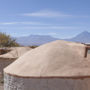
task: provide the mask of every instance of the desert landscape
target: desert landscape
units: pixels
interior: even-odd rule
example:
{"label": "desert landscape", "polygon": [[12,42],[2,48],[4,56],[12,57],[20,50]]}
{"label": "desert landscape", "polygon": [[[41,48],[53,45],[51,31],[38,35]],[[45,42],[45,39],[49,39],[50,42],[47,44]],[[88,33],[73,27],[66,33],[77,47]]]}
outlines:
{"label": "desert landscape", "polygon": [[[61,90],[65,90],[65,88],[69,88],[66,90],[76,90],[76,88],[78,88],[77,90],[85,90],[85,89],[89,90],[90,87],[89,86],[90,79],[89,78],[90,72],[89,74],[90,63],[89,58],[90,60],[90,54],[88,50],[90,50],[90,45],[88,44],[83,44],[79,43],[71,42],[60,40],[56,40],[56,41],[45,44],[33,49],[32,49],[29,47],[18,47],[15,49],[13,49],[9,52],[0,56],[4,58],[8,57],[12,59],[13,58],[11,55],[13,54],[9,53],[12,52],[15,54],[16,54],[16,51],[14,50],[18,49],[17,50],[20,55],[15,55],[14,56],[14,58],[18,57],[17,58],[13,63],[11,62],[10,61],[10,65],[6,66],[5,64],[5,68],[1,68],[4,70],[4,83],[2,78],[0,86],[1,89],[3,90],[3,82],[4,84],[4,90],[12,90],[16,89],[27,90],[36,89],[38,90],[43,89],[48,90],[48,88],[53,90],[54,89]],[[25,52],[24,54],[22,53]],[[83,67],[83,71],[82,69]]]}
{"label": "desert landscape", "polygon": [[0,90],[90,90],[90,0],[1,0],[0,3]]}
{"label": "desert landscape", "polygon": [[[77,90],[85,90],[85,89],[89,90],[89,80],[90,72],[89,74],[90,63],[89,58],[90,60],[90,44],[88,43],[84,43],[74,42],[62,40],[56,40],[52,42],[51,42],[38,46],[21,46],[18,44],[20,46],[6,47],[5,46],[0,48],[0,90],[11,90],[18,89],[25,90],[29,90],[33,89],[33,90],[37,88],[37,90],[42,89],[48,90],[48,88],[53,90],[54,89],[61,90],[59,89],[64,90],[65,88],[69,88],[66,90],[76,90],[75,88],[79,88]],[[4,42],[2,41],[1,47],[2,46]],[[72,81],[72,86],[71,84]],[[83,85],[85,84],[86,86]],[[15,41],[14,43],[16,43]],[[83,71],[82,69],[83,67]],[[12,46],[12,43],[11,44]],[[50,86],[52,87],[49,87]]]}
{"label": "desert landscape", "polygon": [[[2,39],[0,39],[0,80],[0,90],[15,90],[19,89],[24,90],[38,90],[43,89],[48,90],[48,88],[53,90],[66,90],[65,88],[69,88],[67,90],[76,90],[76,88],[78,88],[77,90],[85,90],[85,89],[89,90],[90,87],[89,86],[90,78],[89,80],[90,72],[89,74],[90,63],[89,58],[90,60],[90,45],[89,43],[79,42],[72,41],[74,42],[72,42],[68,40],[57,40],[49,42],[46,43],[39,46],[38,45],[28,46],[23,46],[16,42],[17,41],[12,42],[13,38],[12,40],[10,39],[11,37],[4,33],[0,33],[2,38]],[[87,32],[83,32],[83,33],[79,35],[82,36],[87,33],[90,34]],[[9,41],[5,38],[7,38],[11,41]],[[3,38],[5,40],[2,40]],[[82,69],[83,67],[83,71]],[[85,87],[84,85],[85,83]],[[5,43],[6,42],[8,43]],[[52,87],[49,87],[50,86]]]}

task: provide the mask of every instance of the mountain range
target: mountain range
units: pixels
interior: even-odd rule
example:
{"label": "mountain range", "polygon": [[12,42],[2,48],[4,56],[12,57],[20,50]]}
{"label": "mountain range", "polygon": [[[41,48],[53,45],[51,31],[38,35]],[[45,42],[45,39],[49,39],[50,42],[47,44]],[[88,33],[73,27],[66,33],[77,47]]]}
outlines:
{"label": "mountain range", "polygon": [[32,46],[34,45],[39,46],[39,45],[47,43],[53,41],[58,40],[58,38],[55,38],[51,36],[47,35],[29,35],[31,36],[27,36],[16,38],[16,40],[20,45],[29,46],[29,45]]}
{"label": "mountain range", "polygon": [[66,39],[66,40],[75,42],[86,43],[90,43],[90,32],[85,31],[81,33],[74,37],[70,39]]}
{"label": "mountain range", "polygon": [[[16,41],[21,45],[27,46],[38,45],[36,46],[40,45],[53,41],[57,40],[61,40],[62,39],[51,37],[53,36],[45,35],[31,35],[27,36],[21,37],[16,38]],[[75,42],[86,43],[90,43],[90,32],[85,31],[81,33],[72,38],[68,39],[65,39],[63,40]]]}

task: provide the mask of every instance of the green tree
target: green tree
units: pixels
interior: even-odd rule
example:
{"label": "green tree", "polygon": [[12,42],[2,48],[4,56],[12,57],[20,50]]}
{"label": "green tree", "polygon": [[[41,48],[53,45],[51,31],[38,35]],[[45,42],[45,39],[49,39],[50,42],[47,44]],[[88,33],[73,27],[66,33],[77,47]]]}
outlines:
{"label": "green tree", "polygon": [[19,45],[16,41],[15,39],[11,38],[11,36],[4,33],[1,33],[0,31],[0,47],[10,47],[19,46]]}

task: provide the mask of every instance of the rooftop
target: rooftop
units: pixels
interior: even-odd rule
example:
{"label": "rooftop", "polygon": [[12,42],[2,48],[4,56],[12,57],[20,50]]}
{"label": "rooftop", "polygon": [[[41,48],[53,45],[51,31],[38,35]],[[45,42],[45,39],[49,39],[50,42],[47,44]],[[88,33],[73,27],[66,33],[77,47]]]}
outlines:
{"label": "rooftop", "polygon": [[70,42],[59,40],[53,42],[43,45],[42,45],[39,47],[35,49],[28,52],[24,55],[18,59],[13,63],[4,69],[4,72],[10,74],[10,75],[14,75],[20,77],[79,77],[90,76],[90,54],[86,59],[85,55],[86,45],[78,43]]}

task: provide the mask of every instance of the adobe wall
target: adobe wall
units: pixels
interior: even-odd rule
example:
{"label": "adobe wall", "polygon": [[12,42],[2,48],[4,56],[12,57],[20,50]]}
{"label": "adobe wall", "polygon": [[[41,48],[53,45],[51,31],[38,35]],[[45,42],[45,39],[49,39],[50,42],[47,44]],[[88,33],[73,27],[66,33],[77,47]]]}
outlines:
{"label": "adobe wall", "polygon": [[6,74],[5,73],[4,80],[5,84],[4,85],[4,90],[90,90],[90,78],[85,78],[81,79],[81,78],[76,79],[68,78],[24,78],[16,77]]}
{"label": "adobe wall", "polygon": [[16,60],[16,59],[3,58],[0,58],[0,75],[4,74],[3,73],[3,69]]}

